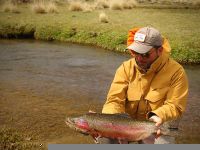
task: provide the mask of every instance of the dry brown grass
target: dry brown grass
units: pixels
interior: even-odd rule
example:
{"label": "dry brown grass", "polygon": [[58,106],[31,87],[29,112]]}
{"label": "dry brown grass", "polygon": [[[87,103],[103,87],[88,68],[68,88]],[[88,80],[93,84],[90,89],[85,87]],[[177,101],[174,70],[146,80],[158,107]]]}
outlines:
{"label": "dry brown grass", "polygon": [[155,4],[153,3],[166,4],[173,4],[171,5],[176,4],[187,4],[185,5],[190,4],[195,4],[200,2],[200,0],[136,0],[140,3],[144,3],[149,2]]}
{"label": "dry brown grass", "polygon": [[103,23],[108,23],[109,21],[108,20],[108,16],[103,12],[102,11],[99,15],[99,21]]}
{"label": "dry brown grass", "polygon": [[3,12],[9,12],[16,13],[20,13],[20,12],[16,4],[14,4],[9,1],[5,3],[4,3],[2,7]]}
{"label": "dry brown grass", "polygon": [[134,0],[125,0],[127,1],[123,0],[121,3],[123,9],[131,9],[137,6],[137,2]]}
{"label": "dry brown grass", "polygon": [[109,1],[107,0],[98,0],[94,2],[95,9],[103,9],[111,7],[109,5]]}
{"label": "dry brown grass", "polygon": [[194,6],[200,6],[200,0],[199,1],[195,1],[191,4]]}
{"label": "dry brown grass", "polygon": [[40,14],[46,13],[45,4],[44,2],[40,1],[36,2],[35,2],[31,5],[33,12],[38,13],[42,13]]}
{"label": "dry brown grass", "polygon": [[122,10],[123,9],[122,4],[122,0],[116,1],[117,0],[114,0],[110,1],[110,9],[115,10]]}
{"label": "dry brown grass", "polygon": [[69,5],[69,10],[72,11],[83,11],[83,5],[82,4],[84,3],[77,1],[73,2],[70,2]]}
{"label": "dry brown grass", "polygon": [[71,1],[73,2],[69,2],[69,10],[72,11],[79,11],[88,12],[92,12],[95,8],[95,6],[91,3],[84,2],[80,1],[73,1],[75,2]]}
{"label": "dry brown grass", "polygon": [[52,2],[49,2],[46,7],[47,12],[50,13],[58,13],[58,10],[56,4]]}
{"label": "dry brown grass", "polygon": [[91,12],[95,9],[94,6],[87,3],[84,3],[83,6],[83,12]]}

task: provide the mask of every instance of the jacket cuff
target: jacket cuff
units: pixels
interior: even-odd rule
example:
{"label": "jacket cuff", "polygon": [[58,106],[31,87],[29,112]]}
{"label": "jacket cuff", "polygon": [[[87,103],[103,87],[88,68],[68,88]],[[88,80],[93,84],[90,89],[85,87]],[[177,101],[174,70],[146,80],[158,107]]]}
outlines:
{"label": "jacket cuff", "polygon": [[152,112],[148,112],[146,115],[146,119],[148,119],[155,115],[156,115],[156,114]]}
{"label": "jacket cuff", "polygon": [[167,119],[163,116],[162,112],[157,109],[157,110],[152,111],[152,113],[153,113],[158,116],[158,117],[162,119],[162,122],[165,122],[166,120]]}

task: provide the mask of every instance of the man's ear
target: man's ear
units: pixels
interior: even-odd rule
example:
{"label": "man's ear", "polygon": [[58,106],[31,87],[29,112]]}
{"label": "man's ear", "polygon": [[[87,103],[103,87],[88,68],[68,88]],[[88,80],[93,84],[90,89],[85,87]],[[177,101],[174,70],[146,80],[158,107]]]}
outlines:
{"label": "man's ear", "polygon": [[158,48],[157,51],[158,55],[160,56],[161,55],[163,51],[163,47],[162,46]]}
{"label": "man's ear", "polygon": [[135,56],[132,51],[132,50],[129,49],[129,53],[130,53],[132,57],[136,57]]}

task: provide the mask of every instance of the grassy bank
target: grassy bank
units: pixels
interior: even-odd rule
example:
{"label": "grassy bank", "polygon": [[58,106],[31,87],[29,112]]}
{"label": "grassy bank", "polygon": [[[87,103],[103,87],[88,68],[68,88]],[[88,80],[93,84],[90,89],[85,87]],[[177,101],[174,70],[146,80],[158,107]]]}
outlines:
{"label": "grassy bank", "polygon": [[[94,10],[89,12],[77,11],[69,11],[68,5],[57,5],[57,13],[34,13],[30,8],[30,4],[18,5],[18,13],[7,12],[3,11],[0,12],[0,38],[33,38],[41,40],[55,40],[67,42],[84,43],[99,46],[111,50],[120,51],[122,52],[126,46],[127,33],[129,29],[135,27],[152,26],[159,29],[163,35],[169,39],[172,49],[172,57],[182,63],[200,63],[200,48],[199,44],[200,38],[200,28],[199,30],[200,22],[199,9],[160,9],[142,8],[138,8],[119,10],[106,9],[100,10]],[[99,21],[99,15],[102,11],[107,15],[108,23],[103,23]]]}

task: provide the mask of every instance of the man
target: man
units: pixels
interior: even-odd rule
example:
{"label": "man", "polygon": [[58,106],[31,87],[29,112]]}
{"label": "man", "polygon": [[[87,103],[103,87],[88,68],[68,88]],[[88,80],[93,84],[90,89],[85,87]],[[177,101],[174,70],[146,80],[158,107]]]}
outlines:
{"label": "man", "polygon": [[[188,93],[188,83],[186,75],[183,67],[171,58],[169,56],[171,49],[167,40],[168,39],[163,38],[157,29],[150,27],[143,27],[145,28],[135,29],[129,31],[128,43],[128,49],[133,58],[129,60],[124,62],[117,70],[115,76],[108,93],[107,99],[103,107],[102,113],[114,114],[117,113],[127,113],[133,118],[141,120],[150,119],[148,120],[154,121],[156,126],[159,126],[165,122],[179,118],[185,110],[187,97]],[[103,138],[100,139],[100,143],[117,143],[117,141]],[[166,140],[162,143],[171,143]],[[144,141],[139,141],[142,143],[149,143]]]}

